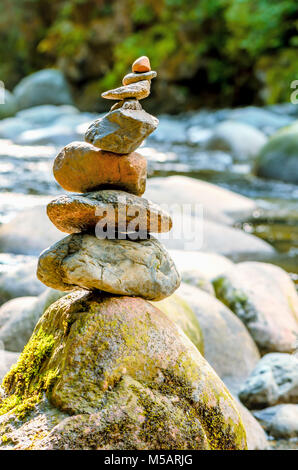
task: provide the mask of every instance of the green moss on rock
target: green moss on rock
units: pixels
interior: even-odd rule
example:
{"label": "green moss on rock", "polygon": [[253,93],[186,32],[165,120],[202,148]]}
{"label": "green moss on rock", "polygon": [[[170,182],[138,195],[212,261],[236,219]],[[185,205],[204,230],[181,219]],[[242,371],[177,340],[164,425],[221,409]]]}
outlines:
{"label": "green moss on rock", "polygon": [[[233,400],[223,384],[189,339],[165,314],[143,299],[127,297],[115,297],[101,293],[87,293],[82,291],[65,296],[49,307],[40,320],[18,363],[5,378],[3,385],[5,395],[1,405],[3,414],[14,412],[21,421],[27,416],[26,426],[21,433],[14,432],[14,440],[20,440],[17,448],[51,449],[246,449],[245,431]],[[45,431],[41,438],[36,438],[36,422],[43,413],[39,408],[46,398],[60,417],[54,426],[39,425],[38,430]],[[7,434],[8,426],[1,426],[0,434]],[[26,410],[21,409],[21,400],[25,404]],[[13,414],[9,428],[15,420]]]}
{"label": "green moss on rock", "polygon": [[204,341],[202,331],[199,324],[194,312],[186,301],[177,295],[174,294],[169,297],[161,301],[151,303],[154,305],[167,315],[169,319],[170,319],[179,326],[198,349],[203,356],[204,354]]}
{"label": "green moss on rock", "polygon": [[29,410],[30,412],[41,399],[43,393],[50,390],[58,375],[56,370],[48,370],[42,371],[42,367],[45,359],[50,353],[54,345],[54,339],[52,335],[47,335],[41,327],[32,337],[26,346],[17,363],[11,369],[4,378],[2,383],[2,387],[6,395],[0,402],[0,415],[12,411],[20,418],[24,418]]}

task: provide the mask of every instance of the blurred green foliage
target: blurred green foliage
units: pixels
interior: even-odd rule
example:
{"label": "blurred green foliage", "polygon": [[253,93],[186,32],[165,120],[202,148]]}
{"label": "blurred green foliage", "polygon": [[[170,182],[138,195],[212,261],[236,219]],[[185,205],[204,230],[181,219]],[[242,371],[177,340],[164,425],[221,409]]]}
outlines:
{"label": "blurred green foliage", "polygon": [[217,106],[253,103],[271,103],[289,100],[291,80],[298,79],[298,0],[0,0],[0,78],[10,87],[14,86],[20,78],[41,68],[56,66],[64,71],[77,92],[77,97],[82,107],[88,107],[102,90],[119,85],[123,75],[129,71],[131,63],[140,55],[149,55],[153,68],[158,70],[160,79],[155,91],[157,102],[172,104],[172,110],[203,105]]}

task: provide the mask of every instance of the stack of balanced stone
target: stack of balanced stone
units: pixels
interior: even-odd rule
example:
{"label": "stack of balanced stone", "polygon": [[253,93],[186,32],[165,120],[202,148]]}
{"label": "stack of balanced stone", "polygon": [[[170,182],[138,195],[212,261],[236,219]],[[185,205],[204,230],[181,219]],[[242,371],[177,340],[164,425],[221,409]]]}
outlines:
{"label": "stack of balanced stone", "polygon": [[91,290],[99,290],[113,294],[135,296],[150,300],[160,300],[172,294],[180,284],[180,277],[174,264],[164,247],[151,233],[166,232],[172,228],[172,222],[170,216],[158,206],[141,197],[145,190],[147,171],[147,160],[135,151],[147,136],[155,130],[158,124],[158,120],[143,110],[139,100],[146,98],[150,92],[151,80],[157,76],[156,72],[151,70],[149,59],[144,56],[134,61],[131,72],[123,78],[123,86],[103,93],[101,97],[117,101],[106,115],[92,123],[85,134],[85,142],[74,142],[64,147],[55,159],[53,171],[57,181],[65,190],[81,194],[62,195],[48,204],[47,212],[50,219],[59,230],[71,234],[44,251],[39,258],[37,276],[47,286],[64,291],[80,288]]}

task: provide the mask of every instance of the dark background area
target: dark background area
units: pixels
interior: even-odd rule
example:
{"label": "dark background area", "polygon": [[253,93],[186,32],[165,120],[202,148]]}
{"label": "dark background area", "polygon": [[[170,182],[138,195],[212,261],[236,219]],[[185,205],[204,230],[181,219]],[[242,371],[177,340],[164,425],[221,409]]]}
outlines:
{"label": "dark background area", "polygon": [[0,6],[0,77],[11,90],[23,77],[42,68],[57,67],[63,71],[71,84],[77,105],[83,110],[102,111],[103,101],[97,99],[102,91],[120,84],[122,76],[129,71],[132,62],[140,55],[147,55],[151,58],[152,68],[158,70],[159,78],[156,82],[148,108],[152,111],[176,113],[201,107],[221,108],[253,104],[257,105],[272,104],[289,100],[291,82],[297,78],[298,60],[297,50],[298,40],[298,4],[295,0],[85,0],[2,0]]}

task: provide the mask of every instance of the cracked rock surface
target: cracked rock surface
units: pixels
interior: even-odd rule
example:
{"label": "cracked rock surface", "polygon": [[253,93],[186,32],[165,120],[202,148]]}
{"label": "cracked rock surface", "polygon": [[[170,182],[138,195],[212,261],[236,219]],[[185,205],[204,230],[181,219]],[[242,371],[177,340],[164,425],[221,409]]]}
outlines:
{"label": "cracked rock surface", "polygon": [[47,214],[54,225],[63,232],[70,233],[77,233],[87,231],[94,231],[96,224],[101,223],[100,227],[106,226],[111,230],[116,229],[123,232],[167,232],[172,228],[172,221],[170,216],[158,206],[147,199],[136,196],[123,191],[111,190],[103,190],[99,191],[76,195],[62,195],[50,202],[47,207]]}
{"label": "cracked rock surface", "polygon": [[104,117],[94,121],[87,130],[85,136],[86,141],[106,151],[123,154],[132,152],[138,148],[146,137],[148,137],[156,128],[158,124],[158,119],[143,110],[138,110],[119,108],[108,113]]}
{"label": "cracked rock surface", "polygon": [[86,234],[72,234],[61,240],[44,251],[40,256],[37,271],[38,278],[47,286],[63,291],[72,290],[78,287],[92,290],[97,289],[116,294],[142,297],[149,300],[160,300],[172,294],[180,284],[180,276],[170,256],[160,242],[153,237],[147,240],[119,240],[99,239],[92,235]]}

